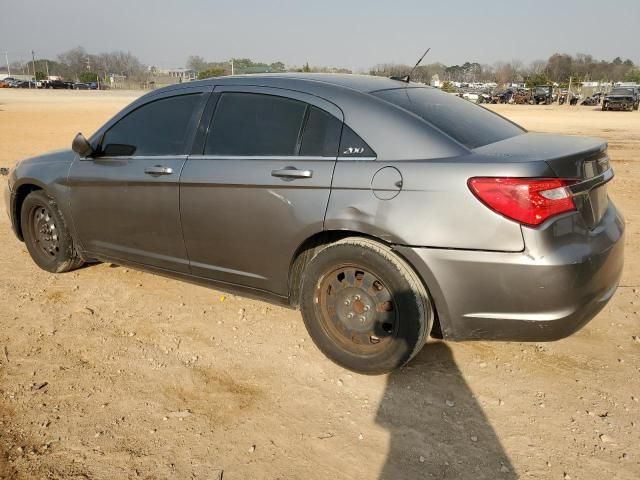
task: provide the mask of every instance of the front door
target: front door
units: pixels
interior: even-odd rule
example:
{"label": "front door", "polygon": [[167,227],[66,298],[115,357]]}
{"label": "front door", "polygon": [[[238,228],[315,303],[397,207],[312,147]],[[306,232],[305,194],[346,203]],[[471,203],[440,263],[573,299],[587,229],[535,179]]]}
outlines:
{"label": "front door", "polygon": [[217,101],[202,152],[189,156],[181,177],[180,198],[183,232],[193,274],[225,282],[267,290],[280,295],[288,294],[287,278],[291,259],[299,245],[308,237],[322,230],[342,126],[342,113],[335,105],[312,96],[292,91],[262,87],[215,87],[213,94]]}
{"label": "front door", "polygon": [[186,89],[158,96],[128,112],[106,131],[96,154],[91,158],[75,158],[69,173],[71,209],[78,238],[83,249],[99,258],[118,259],[180,272],[189,272],[188,260],[180,226],[179,197],[179,181],[204,104],[209,93],[195,89]]}

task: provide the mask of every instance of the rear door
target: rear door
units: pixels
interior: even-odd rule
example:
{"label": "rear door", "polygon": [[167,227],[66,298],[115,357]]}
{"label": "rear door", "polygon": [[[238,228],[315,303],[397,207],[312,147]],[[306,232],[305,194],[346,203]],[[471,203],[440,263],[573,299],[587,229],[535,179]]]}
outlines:
{"label": "rear door", "polygon": [[179,197],[179,179],[194,137],[197,125],[211,89],[203,88],[188,88],[155,96],[149,101],[132,109],[108,128],[104,134],[97,154],[90,158],[76,158],[70,169],[69,176],[71,208],[79,240],[85,250],[99,258],[104,257],[123,260],[180,272],[189,272],[188,260],[180,226]]}
{"label": "rear door", "polygon": [[180,204],[183,232],[193,274],[219,281],[247,286],[286,295],[288,271],[292,257],[299,245],[312,234],[322,230],[339,143],[343,117],[341,110],[331,103],[310,95],[287,90],[262,87],[215,87],[209,109],[213,111],[209,125],[201,124],[202,142],[196,141],[196,151],[189,158],[183,170],[180,187]]}

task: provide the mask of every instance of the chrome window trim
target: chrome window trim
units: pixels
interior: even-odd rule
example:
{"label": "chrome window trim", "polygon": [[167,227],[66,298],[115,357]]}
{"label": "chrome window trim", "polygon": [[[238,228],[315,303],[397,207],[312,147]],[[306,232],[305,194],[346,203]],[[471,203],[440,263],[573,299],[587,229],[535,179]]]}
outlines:
{"label": "chrome window trim", "polygon": [[236,160],[278,160],[285,161],[291,160],[293,161],[298,160],[317,161],[336,160],[335,156],[328,157],[318,156],[298,156],[290,155],[292,156],[282,155],[278,156],[270,155],[266,156],[260,155],[253,156],[239,155],[190,155],[189,159],[216,160],[227,160],[231,159]]}
{"label": "chrome window trim", "polygon": [[138,156],[134,155],[130,156],[108,156],[86,157],[81,157],[80,160],[88,160],[95,161],[112,159],[117,160],[174,160],[187,159],[189,155],[183,154],[178,155],[144,155]]}
{"label": "chrome window trim", "polygon": [[359,157],[355,156],[338,156],[337,160],[340,161],[376,161],[378,157],[374,156]]}
{"label": "chrome window trim", "polygon": [[290,160],[294,161],[296,160],[319,161],[334,160],[343,161],[347,160],[366,161],[373,161],[377,160],[377,157],[357,157],[337,156],[339,157],[331,156],[296,156],[292,155],[290,156],[284,155],[276,156],[272,155],[266,156],[258,155],[254,156],[236,155],[202,155],[197,154],[188,156],[191,159],[214,160],[227,160],[231,159],[238,160],[282,160],[280,161]]}

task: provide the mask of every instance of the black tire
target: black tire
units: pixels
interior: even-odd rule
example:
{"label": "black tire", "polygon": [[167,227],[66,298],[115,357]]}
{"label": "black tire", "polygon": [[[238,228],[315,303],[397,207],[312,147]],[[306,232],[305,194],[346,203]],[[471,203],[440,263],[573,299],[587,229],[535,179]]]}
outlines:
{"label": "black tire", "polygon": [[602,111],[607,111],[608,109],[608,107],[606,103],[603,103],[602,107]]}
{"label": "black tire", "polygon": [[416,273],[388,247],[372,240],[358,237],[349,237],[333,243],[319,251],[307,266],[302,287],[300,304],[305,325],[316,346],[330,359],[339,365],[355,372],[370,375],[388,373],[406,364],[419,352],[424,345],[433,325],[433,310],[427,291]]}
{"label": "black tire", "polygon": [[62,215],[55,201],[42,190],[38,190],[30,193],[25,199],[21,208],[21,227],[25,243],[32,258],[37,265],[44,270],[54,273],[67,272],[79,268],[84,262],[75,252],[73,240]]}

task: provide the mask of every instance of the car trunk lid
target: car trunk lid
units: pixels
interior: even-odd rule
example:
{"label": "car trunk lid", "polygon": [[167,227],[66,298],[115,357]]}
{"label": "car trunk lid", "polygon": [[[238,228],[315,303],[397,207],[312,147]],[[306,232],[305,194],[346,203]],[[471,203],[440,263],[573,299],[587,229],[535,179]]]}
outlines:
{"label": "car trunk lid", "polygon": [[558,178],[574,180],[576,182],[570,188],[573,194],[576,207],[589,228],[593,228],[600,222],[608,206],[607,183],[613,176],[607,152],[607,144],[605,140],[595,138],[567,136],[533,133],[527,133],[475,149],[475,152],[484,155],[500,157],[504,161],[538,161],[545,162]]}

